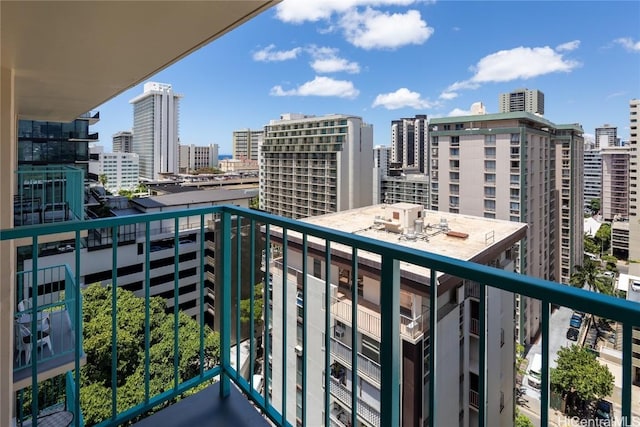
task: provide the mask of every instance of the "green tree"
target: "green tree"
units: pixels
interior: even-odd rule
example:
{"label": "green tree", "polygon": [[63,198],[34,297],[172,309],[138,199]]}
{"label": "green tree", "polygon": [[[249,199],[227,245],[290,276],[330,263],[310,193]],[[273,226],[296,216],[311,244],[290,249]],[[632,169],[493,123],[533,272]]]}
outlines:
{"label": "green tree", "polygon": [[598,254],[600,251],[600,247],[595,243],[594,239],[586,234],[585,233],[584,240],[584,251],[587,252],[594,254]]}
{"label": "green tree", "polygon": [[613,390],[614,382],[614,377],[606,365],[601,365],[596,359],[595,355],[586,349],[576,345],[569,347],[563,347],[558,351],[557,362],[557,368],[551,369],[550,380],[552,390],[565,396],[569,394],[574,394],[580,399],[586,401],[590,401],[610,395]]}
{"label": "green tree", "polygon": [[587,258],[584,262],[582,266],[578,265],[575,266],[575,272],[571,275],[569,283],[575,287],[582,288],[586,285],[592,290],[609,295],[613,295],[613,288],[611,283],[602,279],[600,270],[597,263]]}
{"label": "green tree", "polygon": [[[83,290],[83,326],[84,348],[88,361],[81,371],[81,386],[80,396],[84,419],[87,425],[95,424],[109,417],[111,409],[112,367],[111,288],[93,284]],[[131,292],[117,288],[117,374],[115,379],[117,387],[117,411],[124,411],[144,401],[145,351],[145,301]],[[149,390],[151,397],[173,388],[174,378],[173,362],[174,328],[174,315],[165,313],[165,302],[161,297],[151,297],[149,305],[150,318],[149,355]],[[182,382],[197,375],[200,366],[199,351],[200,334],[198,323],[184,313],[179,313],[178,321],[179,325],[178,334],[179,349],[178,362],[178,381]],[[219,335],[206,327],[205,331],[204,354],[204,369],[217,365],[219,355]]]}
{"label": "green tree", "polygon": [[101,184],[104,188],[105,187],[108,181],[108,178],[106,174],[100,174],[98,178],[98,180]]}
{"label": "green tree", "polygon": [[600,211],[601,205],[600,199],[596,198],[594,199],[592,199],[589,204],[589,208],[594,215],[598,213]]}
{"label": "green tree", "polygon": [[[262,282],[255,285],[254,290],[254,314],[253,312],[254,324],[255,330],[260,330],[262,323],[263,297],[263,284]],[[242,299],[240,302],[240,319],[243,324],[248,324],[251,319],[251,299]]]}
{"label": "green tree", "polygon": [[530,419],[516,410],[516,414],[514,426],[517,427],[534,427],[534,425]]}
{"label": "green tree", "polygon": [[255,197],[250,200],[250,202],[249,207],[252,209],[259,209],[259,195],[256,195]]}
{"label": "green tree", "polygon": [[611,225],[607,223],[603,223],[600,227],[596,233],[594,237],[594,242],[599,250],[597,253],[606,253],[609,251],[611,238]]}

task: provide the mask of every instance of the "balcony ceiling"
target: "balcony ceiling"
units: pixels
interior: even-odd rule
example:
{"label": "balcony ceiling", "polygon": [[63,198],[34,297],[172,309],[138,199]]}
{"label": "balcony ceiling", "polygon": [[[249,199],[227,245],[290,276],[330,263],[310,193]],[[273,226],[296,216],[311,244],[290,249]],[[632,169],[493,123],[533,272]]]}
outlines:
{"label": "balcony ceiling", "polygon": [[57,121],[71,121],[80,114],[95,108],[111,98],[141,82],[190,53],[221,36],[275,4],[281,0],[227,1],[6,1],[0,2],[0,38],[1,66],[15,71],[15,108],[20,118]]}

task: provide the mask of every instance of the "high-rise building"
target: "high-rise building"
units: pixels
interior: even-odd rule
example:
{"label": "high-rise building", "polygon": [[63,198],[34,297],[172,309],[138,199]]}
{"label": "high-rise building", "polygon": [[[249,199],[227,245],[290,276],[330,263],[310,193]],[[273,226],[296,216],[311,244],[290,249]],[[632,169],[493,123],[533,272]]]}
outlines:
{"label": "high-rise building", "polygon": [[601,127],[595,129],[595,148],[604,148],[618,146],[620,145],[619,138],[617,138],[617,127],[612,126],[608,124],[606,124]]}
{"label": "high-rise building", "polygon": [[132,145],[133,133],[130,131],[120,131],[113,135],[112,140],[112,151],[115,153],[132,153]]}
{"label": "high-rise building", "polygon": [[[629,210],[629,260],[634,262],[629,262],[629,273],[640,277],[640,204],[638,200],[638,187],[640,184],[639,154],[640,144],[640,130],[638,126],[638,122],[640,118],[640,99],[633,99],[629,101],[630,113],[630,130],[629,145],[631,149],[630,154],[630,164],[629,171],[630,175]],[[637,365],[640,366],[640,361]]]}
{"label": "high-rise building", "polygon": [[[516,267],[519,272],[537,277],[568,283],[575,265],[582,263],[583,249],[583,146],[582,129],[580,125],[558,125],[528,112],[505,113],[432,119],[430,125],[430,149],[431,209],[528,223],[527,237],[519,248]],[[540,327],[540,301],[532,300],[519,305],[520,321],[518,328],[519,342],[530,343]]]}
{"label": "high-rise building", "polygon": [[381,183],[384,178],[388,175],[391,156],[391,146],[377,146],[373,148],[373,192],[372,203],[377,204],[382,203]]}
{"label": "high-rise building", "polygon": [[[291,231],[287,233],[286,259],[283,257],[282,234],[272,227],[270,239],[273,251],[269,265],[273,313],[282,312],[284,303],[282,286],[286,286],[286,306],[291,307],[285,321],[279,317],[273,317],[270,345],[274,361],[282,359],[285,338],[288,352],[295,348],[297,364],[293,360],[284,373],[282,363],[272,363],[271,369],[273,405],[286,408],[285,416],[291,425],[295,424],[298,408],[305,404],[308,418],[322,420],[324,407],[313,402],[323,402],[324,376],[322,369],[307,369],[306,374],[306,395],[302,395],[301,373],[302,359],[306,358],[308,367],[323,366],[325,351],[329,351],[331,367],[329,410],[332,425],[349,425],[354,408],[351,399],[353,387],[357,387],[357,419],[365,426],[380,426],[380,410],[382,399],[380,384],[381,315],[380,311],[381,287],[393,284],[382,282],[382,264],[379,256],[361,252],[354,261],[352,248],[341,245],[331,245],[330,258],[325,258],[325,241],[309,237],[308,259],[301,252],[302,235]],[[491,367],[491,375],[486,377],[491,393],[487,394],[486,424],[493,426],[512,426],[514,414],[515,349],[514,340],[514,294],[492,289],[486,294],[487,314],[485,331],[479,330],[480,287],[478,283],[438,273],[435,279],[441,304],[438,309],[436,370],[438,380],[437,419],[435,425],[451,425],[450,420],[455,419],[455,425],[478,426],[478,350],[481,345],[480,336],[485,337],[486,359]],[[425,210],[421,205],[400,203],[391,205],[377,205],[305,219],[308,223],[432,253],[452,255],[461,260],[482,260],[497,268],[513,270],[514,246],[526,235],[526,224]],[[429,417],[426,397],[429,392],[429,330],[429,269],[403,262],[399,269],[401,359],[400,363],[401,425],[411,426],[422,425]],[[330,274],[330,331],[325,330],[325,280]],[[354,290],[357,292],[357,329],[353,331],[352,310]],[[353,384],[353,352],[357,352],[357,384]],[[314,333],[303,348],[303,329]],[[284,386],[288,389],[286,406],[282,402]],[[351,270],[353,265],[357,266],[357,284]],[[307,282],[307,306],[302,287]],[[300,312],[307,310],[304,326]],[[305,261],[309,268],[305,278],[303,274]],[[487,232],[492,232],[492,239],[487,241]]]}
{"label": "high-rise building", "polygon": [[629,181],[630,147],[614,147],[601,148],[602,164],[602,185],[601,208],[602,217],[605,221],[609,221],[627,219],[629,215]]}
{"label": "high-rise building", "polygon": [[256,130],[247,129],[243,130],[238,130],[233,132],[232,139],[232,150],[233,158],[241,160],[245,159],[258,161],[259,152],[259,146],[264,135],[264,130]]}
{"label": "high-rise building", "polygon": [[218,144],[211,144],[208,146],[200,146],[179,144],[179,151],[178,156],[179,160],[179,173],[186,173],[204,168],[211,168],[218,167],[219,159],[219,148]]}
{"label": "high-rise building", "polygon": [[516,112],[528,112],[540,115],[544,115],[544,93],[538,90],[531,90],[524,88],[508,93],[502,93],[499,97],[499,113]]}
{"label": "high-rise building", "polygon": [[293,218],[302,218],[336,212],[370,205],[372,198],[373,142],[373,128],[359,117],[339,114],[319,117],[299,114],[283,114],[279,120],[272,120],[265,128],[264,141],[261,146],[259,163],[260,173],[260,208],[271,213]]}
{"label": "high-rise building", "polygon": [[602,157],[599,149],[585,149],[583,158],[584,178],[584,208],[588,210],[593,199],[601,199],[602,183]]}
{"label": "high-rise building", "polygon": [[132,152],[138,154],[140,165],[140,178],[147,180],[156,180],[164,173],[178,173],[179,115],[179,99],[183,96],[173,92],[172,86],[168,84],[152,82],[146,82],[144,86],[144,92],[130,101],[134,108],[134,114]]}
{"label": "high-rise building", "polygon": [[428,135],[427,115],[417,115],[413,118],[402,118],[397,120],[393,120],[391,124],[391,134],[392,146],[391,161],[399,164],[404,169],[416,169],[423,173],[426,172],[426,155]]}

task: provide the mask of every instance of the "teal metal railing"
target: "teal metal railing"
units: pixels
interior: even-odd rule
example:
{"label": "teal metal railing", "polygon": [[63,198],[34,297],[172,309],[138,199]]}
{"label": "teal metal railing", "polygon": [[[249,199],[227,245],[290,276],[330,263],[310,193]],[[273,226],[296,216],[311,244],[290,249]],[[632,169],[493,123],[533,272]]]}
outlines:
{"label": "teal metal railing", "polygon": [[38,388],[37,415],[34,417],[32,401],[33,397],[28,388],[17,392],[16,408],[17,412],[16,420],[19,426],[33,426],[38,424],[51,425],[66,425],[71,422],[76,416],[80,426],[84,426],[81,410],[75,406],[77,393],[75,387],[75,383],[74,378],[71,372],[67,372],[40,382]]}
{"label": "teal metal railing", "polygon": [[[429,299],[425,335],[427,354],[425,370],[429,397],[425,411],[430,426],[437,426],[440,382],[437,355],[439,307],[445,307],[447,302],[440,303],[436,285],[442,275],[479,283],[478,358],[477,393],[469,403],[478,408],[479,426],[487,425],[488,384],[487,335],[487,291],[493,288],[540,300],[542,304],[542,375],[540,425],[549,425],[549,394],[549,323],[552,303],[620,322],[623,331],[622,390],[621,408],[623,420],[631,420],[631,390],[632,328],[640,326],[640,304],[494,268],[256,211],[232,206],[218,206],[135,216],[96,219],[90,227],[112,228],[114,238],[110,249],[113,289],[125,280],[116,273],[122,263],[117,238],[117,227],[134,224],[146,234],[137,241],[143,253],[143,297],[146,303],[144,387],[147,392],[139,404],[125,411],[118,411],[117,385],[113,385],[110,415],[99,425],[115,426],[137,418],[157,406],[177,398],[182,394],[213,379],[220,382],[220,397],[229,396],[232,381],[276,426],[332,424],[336,392],[351,404],[349,421],[356,426],[359,415],[372,408],[366,401],[361,409],[360,388],[336,389],[331,367],[333,361],[330,349],[336,320],[331,311],[338,276],[336,264],[350,263],[351,284],[358,281],[359,257],[366,255],[368,268],[373,261],[379,268],[380,338],[376,362],[379,366],[379,426],[396,426],[400,424],[401,335],[400,288],[404,267],[409,263],[420,269]],[[153,221],[174,221],[173,273],[172,314],[178,316],[182,275],[179,220],[185,217],[200,217],[199,225],[188,232],[196,231],[198,264],[195,273],[199,301],[203,301],[213,287],[220,334],[220,364],[206,367],[204,358],[205,304],[199,304],[200,352],[197,374],[190,378],[174,378],[167,391],[156,395],[149,394],[149,297],[152,285],[151,250],[153,238],[150,231]],[[1,230],[0,240],[32,239],[34,271],[47,259],[37,257],[38,240],[42,235],[75,232],[77,249],[82,234],[90,226],[80,221]],[[353,346],[359,341],[358,309],[360,296],[355,285],[351,290],[351,332],[349,337],[351,345],[350,384],[359,384],[360,348]],[[237,362],[233,368],[231,354],[232,342],[243,342],[247,330],[252,374],[260,365],[264,388],[254,382],[254,375],[244,379]],[[242,306],[239,302],[245,287],[253,289],[255,274],[264,285],[261,307],[256,307],[253,292],[249,292],[249,328],[238,327]],[[211,240],[215,241],[215,287],[205,281],[205,240],[208,248]],[[112,302],[112,365],[115,378],[118,359],[117,314],[114,289]],[[285,266],[292,265],[303,272],[294,279],[273,268],[275,261]],[[298,387],[290,384],[301,377],[302,408],[293,396]],[[177,369],[180,350],[177,338],[173,344],[173,370]],[[75,251],[75,272],[79,271],[87,252]],[[249,265],[239,263],[245,250],[251,252]],[[262,338],[263,358],[256,358],[258,338]],[[75,289],[76,317],[80,311],[80,292]],[[77,339],[76,368],[78,373],[81,342]],[[262,337],[256,336],[256,325],[265,325]],[[241,235],[248,238],[249,245],[238,247]],[[248,271],[251,280],[244,284],[239,278]],[[219,228],[214,237],[210,235],[214,222]],[[320,393],[321,399],[309,400],[312,393]],[[79,376],[75,375],[75,387],[80,390]],[[37,381],[33,378],[33,393],[37,392]],[[293,351],[301,340],[303,349]],[[262,266],[255,264],[262,254]],[[302,375],[293,374],[293,365]],[[76,417],[75,426],[80,425],[80,417]],[[296,303],[301,294],[302,304]]]}
{"label": "teal metal railing", "polygon": [[14,199],[14,226],[21,226],[35,224],[52,223],[72,220],[83,219],[84,189],[84,173],[81,169],[69,166],[24,166],[16,171],[17,190]]}

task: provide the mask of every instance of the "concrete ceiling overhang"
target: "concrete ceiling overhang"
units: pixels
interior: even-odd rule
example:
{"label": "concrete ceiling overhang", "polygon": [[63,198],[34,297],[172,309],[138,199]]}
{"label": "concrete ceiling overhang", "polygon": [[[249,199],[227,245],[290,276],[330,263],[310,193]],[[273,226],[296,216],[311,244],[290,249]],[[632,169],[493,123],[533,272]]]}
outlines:
{"label": "concrete ceiling overhang", "polygon": [[14,70],[15,82],[14,91],[16,112],[20,118],[56,121],[70,121],[135,85],[276,4],[281,0],[137,1],[4,1],[0,1],[0,37],[1,67]]}

